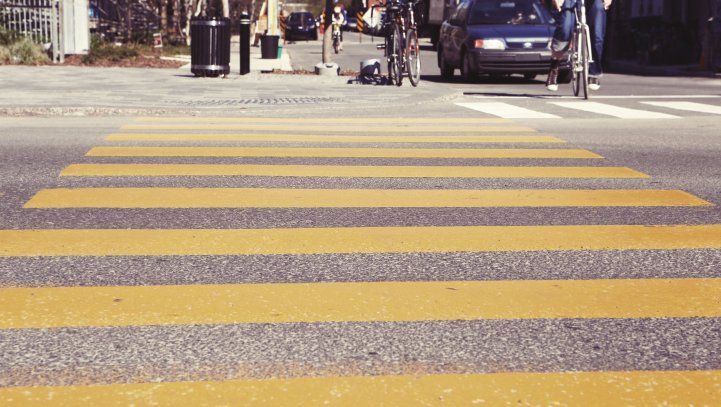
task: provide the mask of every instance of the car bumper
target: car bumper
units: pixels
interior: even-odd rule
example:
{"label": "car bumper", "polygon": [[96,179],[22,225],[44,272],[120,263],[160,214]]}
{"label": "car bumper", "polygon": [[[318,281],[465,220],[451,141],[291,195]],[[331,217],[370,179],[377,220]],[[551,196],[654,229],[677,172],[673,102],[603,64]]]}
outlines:
{"label": "car bumper", "polygon": [[313,38],[316,33],[316,30],[314,29],[309,30],[305,29],[287,29],[286,33],[286,37],[299,38],[309,38],[307,39]]}
{"label": "car bumper", "polygon": [[470,52],[469,56],[473,65],[479,73],[533,73],[538,74],[548,72],[551,60],[551,50],[535,51],[503,51],[477,50],[477,49]]}

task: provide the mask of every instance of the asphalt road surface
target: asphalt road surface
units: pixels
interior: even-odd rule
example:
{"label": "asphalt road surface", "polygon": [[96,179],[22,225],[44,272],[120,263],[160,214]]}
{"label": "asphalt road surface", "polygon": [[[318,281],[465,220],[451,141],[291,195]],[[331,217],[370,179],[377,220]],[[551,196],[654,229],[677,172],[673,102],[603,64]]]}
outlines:
{"label": "asphalt road surface", "polygon": [[[171,112],[151,117],[2,117],[0,128],[0,405],[102,404],[283,404],[408,405],[426,404],[712,405],[721,400],[721,141],[721,91],[713,80],[679,78],[672,80],[611,75],[591,103],[544,92],[536,81],[484,79],[472,84],[425,81],[418,90],[433,93],[434,86],[457,88],[455,95],[398,104],[383,102],[371,109],[346,104],[270,107],[249,112],[213,111],[214,116],[176,116]],[[344,54],[352,60],[364,55],[346,42]]]}

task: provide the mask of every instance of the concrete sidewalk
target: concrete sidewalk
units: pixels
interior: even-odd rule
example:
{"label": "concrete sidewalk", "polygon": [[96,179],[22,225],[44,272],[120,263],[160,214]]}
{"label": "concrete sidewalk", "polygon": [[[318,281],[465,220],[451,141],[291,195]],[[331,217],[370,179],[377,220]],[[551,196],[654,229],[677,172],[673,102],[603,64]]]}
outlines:
{"label": "concrete sidewalk", "polygon": [[[107,68],[68,66],[0,66],[0,116],[55,115],[113,115],[196,114],[208,114],[241,115],[249,110],[265,109],[277,112],[281,109],[297,109],[300,114],[316,109],[331,109],[335,107],[349,107],[360,112],[371,111],[385,104],[407,106],[462,94],[442,83],[422,82],[419,88],[354,84],[354,76],[323,76],[293,73],[286,70],[291,64],[286,52],[280,59],[261,60],[259,48],[252,48],[251,73],[239,76],[239,52],[231,60],[231,73],[225,77],[193,77],[189,65],[176,69]],[[271,74],[262,72],[278,70]]]}

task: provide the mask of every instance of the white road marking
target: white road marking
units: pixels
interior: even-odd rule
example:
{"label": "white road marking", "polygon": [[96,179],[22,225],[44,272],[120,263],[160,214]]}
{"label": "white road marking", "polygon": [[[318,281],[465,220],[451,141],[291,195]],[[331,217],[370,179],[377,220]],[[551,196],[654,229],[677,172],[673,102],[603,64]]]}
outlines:
{"label": "white road marking", "polygon": [[677,102],[640,102],[645,104],[662,107],[679,110],[690,111],[695,112],[717,114],[721,115],[721,106],[719,106],[690,102],[679,101]]}
{"label": "white road marking", "polygon": [[561,107],[578,110],[625,119],[676,119],[681,117],[668,114],[642,110],[618,107],[612,105],[593,102],[548,102]]}
{"label": "white road marking", "polygon": [[514,119],[556,119],[561,117],[555,115],[539,112],[505,103],[495,102],[484,102],[480,103],[456,103],[457,105],[492,115],[503,118]]}

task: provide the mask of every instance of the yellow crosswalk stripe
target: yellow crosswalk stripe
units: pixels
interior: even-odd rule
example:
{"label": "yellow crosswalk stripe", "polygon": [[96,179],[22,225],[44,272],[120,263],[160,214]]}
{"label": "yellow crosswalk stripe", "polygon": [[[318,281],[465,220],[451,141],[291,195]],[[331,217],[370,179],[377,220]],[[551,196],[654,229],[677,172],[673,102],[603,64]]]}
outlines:
{"label": "yellow crosswalk stripe", "polygon": [[256,165],[234,164],[72,164],[61,171],[60,176],[274,176],[297,177],[359,177],[382,178],[568,178],[648,178],[646,174],[624,167],[600,167],[540,166],[517,167],[505,166],[351,166],[329,165]]}
{"label": "yellow crosswalk stripe", "polygon": [[0,256],[132,256],[298,254],[349,253],[460,252],[519,251],[682,249],[721,249],[721,225],[712,225],[573,225],[551,226],[479,226],[389,227],[305,228],[244,229],[50,229],[0,230]]}
{"label": "yellow crosswalk stripe", "polygon": [[230,188],[61,188],[41,190],[25,204],[24,208],[361,208],[384,207],[603,207],[709,206],[710,203],[685,192],[676,190],[455,190],[331,189],[280,189]]}
{"label": "yellow crosswalk stripe", "polygon": [[147,123],[181,123],[185,122],[206,123],[282,123],[315,124],[327,123],[332,124],[346,124],[355,125],[360,129],[369,124],[399,125],[416,124],[434,124],[438,125],[457,124],[474,124],[507,123],[512,121],[508,119],[498,118],[460,117],[429,117],[419,118],[397,117],[336,117],[314,118],[280,117],[239,117],[186,116],[182,117],[140,117],[135,119],[136,122]]}
{"label": "yellow crosswalk stripe", "polygon": [[444,136],[440,135],[416,136],[406,135],[398,136],[376,135],[309,135],[287,134],[238,134],[222,133],[218,134],[202,133],[115,133],[107,136],[106,141],[237,141],[260,142],[304,142],[353,143],[564,143],[566,142],[554,136],[532,135],[496,135],[474,136],[470,135],[458,136]]}
{"label": "yellow crosswalk stripe", "polygon": [[330,405],[339,406],[387,406],[538,405],[564,405],[597,407],[631,405],[716,405],[721,398],[721,370],[704,371],[650,371],[515,373],[461,374],[386,376],[313,377],[284,379],[254,379],[200,382],[129,383],[81,386],[21,387],[0,389],[0,404],[7,406],[43,406],[92,405],[115,406],[142,405],[205,406],[217,405],[310,406]]}
{"label": "yellow crosswalk stripe", "polygon": [[190,123],[186,124],[137,124],[123,125],[120,129],[127,130],[202,130],[206,131],[215,130],[262,131],[294,131],[340,133],[429,133],[429,132],[442,134],[455,133],[491,133],[519,132],[532,133],[536,131],[532,128],[521,126],[488,125],[478,126],[436,125],[375,125],[371,126],[363,125],[346,127],[340,126],[306,125],[300,126],[296,124],[237,124],[231,123],[221,124],[215,123],[195,124]]}
{"label": "yellow crosswalk stripe", "polygon": [[99,326],[123,326],[309,322],[477,320],[487,319],[630,318],[652,318],[721,317],[721,279],[620,279],[616,280],[547,280],[325,283],[196,285],[174,286],[64,287],[0,288],[0,329]]}
{"label": "yellow crosswalk stripe", "polygon": [[387,148],[290,148],[274,147],[270,148],[262,147],[167,147],[104,146],[92,148],[85,156],[119,156],[142,157],[327,157],[356,158],[531,158],[582,159],[599,159],[604,157],[589,151],[578,149],[502,149],[498,148],[488,149],[465,149],[455,148],[451,149]]}

